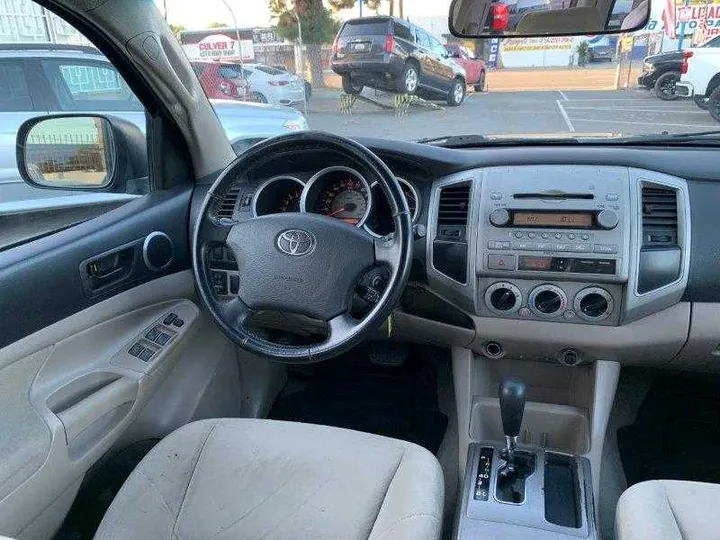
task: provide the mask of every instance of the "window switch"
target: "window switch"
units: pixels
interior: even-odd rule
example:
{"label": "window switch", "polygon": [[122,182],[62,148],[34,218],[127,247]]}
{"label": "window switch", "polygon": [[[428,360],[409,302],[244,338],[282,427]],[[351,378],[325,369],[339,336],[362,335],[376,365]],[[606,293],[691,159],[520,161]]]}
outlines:
{"label": "window switch", "polygon": [[150,360],[154,354],[154,351],[148,348],[146,348],[140,353],[139,357],[140,359],[141,360],[146,362]]}
{"label": "window switch", "polygon": [[230,293],[234,295],[238,294],[239,286],[239,276],[237,275],[232,275],[231,273],[230,278]]}
{"label": "window switch", "polygon": [[149,340],[155,342],[160,333],[160,332],[157,327],[156,327],[147,332],[146,337]]}
{"label": "window switch", "polygon": [[177,317],[178,316],[174,313],[169,313],[171,314],[167,315],[163,321],[163,324],[168,325],[170,325]]}
{"label": "window switch", "polygon": [[141,357],[140,356],[145,349],[140,342],[137,342],[129,349],[128,353],[133,356],[137,357]]}
{"label": "window switch", "polygon": [[161,331],[155,340],[155,341],[158,345],[163,346],[169,341],[170,337],[168,334],[162,332]]}
{"label": "window switch", "polygon": [[179,318],[179,317],[175,319],[172,324],[174,326],[179,328],[183,326],[184,322],[181,318]]}

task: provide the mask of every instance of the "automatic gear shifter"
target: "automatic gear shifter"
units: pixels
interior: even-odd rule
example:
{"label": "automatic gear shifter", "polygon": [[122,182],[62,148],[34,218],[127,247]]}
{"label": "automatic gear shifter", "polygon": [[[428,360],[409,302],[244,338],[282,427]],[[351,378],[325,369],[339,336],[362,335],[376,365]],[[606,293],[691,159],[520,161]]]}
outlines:
{"label": "automatic gear shifter", "polygon": [[526,392],[526,387],[524,383],[512,378],[504,378],[499,385],[499,398],[501,414],[506,446],[505,453],[506,464],[500,472],[504,475],[512,474],[515,470],[516,465],[515,454],[515,450],[517,442],[517,438],[520,432],[524,412]]}

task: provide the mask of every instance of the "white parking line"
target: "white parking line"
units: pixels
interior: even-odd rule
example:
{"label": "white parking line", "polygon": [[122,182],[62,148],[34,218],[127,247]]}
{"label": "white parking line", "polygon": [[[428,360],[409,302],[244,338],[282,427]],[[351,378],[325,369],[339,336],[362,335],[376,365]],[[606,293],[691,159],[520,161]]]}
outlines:
{"label": "white parking line", "polygon": [[584,107],[566,106],[566,110],[570,111],[575,110],[611,111],[644,112],[652,112],[676,114],[702,114],[707,115],[708,111],[696,110],[677,109],[639,108],[617,107]]}
{"label": "white parking line", "polygon": [[556,103],[565,122],[567,127],[570,132],[575,132],[575,129],[573,125],[560,100],[556,100]]}
{"label": "white parking line", "polygon": [[709,127],[711,124],[689,124],[667,123],[655,123],[635,121],[604,120],[593,119],[575,118],[574,120],[577,122],[610,123],[613,124],[621,124],[640,125],[655,126],[684,127],[688,127],[692,128],[697,127]]}
{"label": "white parking line", "polygon": [[558,91],[558,92],[562,97],[564,101],[569,101],[569,100],[566,95],[565,95],[563,91],[559,90]]}

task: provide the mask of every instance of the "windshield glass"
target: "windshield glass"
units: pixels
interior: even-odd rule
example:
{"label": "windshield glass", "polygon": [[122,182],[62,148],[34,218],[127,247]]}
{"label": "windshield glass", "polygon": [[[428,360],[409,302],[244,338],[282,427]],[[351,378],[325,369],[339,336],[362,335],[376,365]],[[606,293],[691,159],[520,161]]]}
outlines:
{"label": "windshield glass", "polygon": [[[209,0],[200,3],[183,0],[155,0],[192,63],[223,64],[217,72],[195,70],[231,141],[239,151],[268,136],[305,129],[323,130],[346,136],[430,141],[462,135],[487,144],[498,139],[521,141],[576,138],[582,142],[642,135],[660,136],[720,129],[720,58],[720,0],[684,0],[652,1],[649,20],[638,32],[621,33],[647,4],[645,0],[614,0],[608,10],[607,28],[617,28],[618,34],[523,38],[457,39],[448,30],[449,0],[234,0]],[[504,6],[506,20],[513,25],[537,9],[565,9],[578,5],[570,0],[495,0]]]}

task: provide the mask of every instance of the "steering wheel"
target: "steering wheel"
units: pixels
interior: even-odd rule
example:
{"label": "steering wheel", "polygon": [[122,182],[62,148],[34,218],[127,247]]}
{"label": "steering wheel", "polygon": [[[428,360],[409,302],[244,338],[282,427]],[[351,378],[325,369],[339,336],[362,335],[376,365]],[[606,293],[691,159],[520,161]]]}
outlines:
{"label": "steering wheel", "polygon": [[[225,334],[242,349],[286,363],[309,363],[324,360],[342,353],[366,338],[386,320],[396,305],[406,285],[412,259],[412,228],[410,212],[398,181],[385,164],[367,148],[349,139],[321,132],[302,132],[271,138],[252,147],[230,164],[213,184],[202,203],[192,237],[192,260],[196,287],[202,302]],[[360,228],[328,216],[301,212],[273,214],[239,220],[216,217],[217,208],[232,185],[250,171],[278,160],[289,160],[300,152],[324,152],[332,152],[357,167],[379,184],[390,206],[395,232],[382,238],[375,238]],[[289,345],[271,342],[249,329],[248,324],[253,312],[268,310],[300,314],[327,322],[328,334],[324,341],[307,346]],[[233,254],[238,264],[239,292],[229,298],[218,296],[212,285],[209,264],[209,251],[223,243]],[[378,301],[362,319],[354,319],[350,314],[353,292],[360,278],[369,270],[384,265],[390,276]]]}

